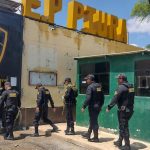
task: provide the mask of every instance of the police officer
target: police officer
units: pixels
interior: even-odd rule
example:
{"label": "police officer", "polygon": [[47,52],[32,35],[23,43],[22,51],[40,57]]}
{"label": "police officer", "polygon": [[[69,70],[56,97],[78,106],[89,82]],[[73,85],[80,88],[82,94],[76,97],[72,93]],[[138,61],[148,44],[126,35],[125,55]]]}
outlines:
{"label": "police officer", "polygon": [[55,106],[54,108],[54,103],[52,99],[51,95],[48,89],[46,89],[42,86],[43,85],[39,83],[39,84],[36,85],[36,89],[38,89],[37,99],[36,103],[37,101],[37,105],[35,115],[34,121],[33,123],[35,127],[35,133],[31,136],[35,136],[35,137],[39,136],[38,128],[40,119],[42,118],[42,119],[45,123],[50,124],[53,128],[52,132],[56,132],[58,131],[58,127],[55,125],[54,124],[49,118],[48,120],[48,104],[49,100],[52,107],[54,112],[56,111]]}
{"label": "police officer", "polygon": [[19,93],[15,90],[12,89],[11,86],[10,82],[5,82],[5,90],[2,94],[2,96],[0,102],[0,108],[4,106],[2,105],[5,105],[6,111],[6,132],[4,136],[4,139],[11,140],[15,139],[14,138],[13,131],[14,122],[18,111],[18,107],[22,106],[21,105],[21,103],[19,97]]}
{"label": "police officer", "polygon": [[[117,78],[118,78],[118,88],[115,92],[115,94],[112,100],[108,106],[108,109],[107,107],[106,112],[109,112],[113,106],[114,107],[117,103],[118,107],[118,112],[119,130],[119,138],[118,140],[114,142],[114,145],[121,147],[122,150],[130,150],[130,146],[129,135],[128,123],[133,114],[134,100],[134,90],[133,85],[128,83],[127,78],[125,74],[119,74]],[[125,142],[125,144],[123,147],[122,144],[123,138]]]}
{"label": "police officer", "polygon": [[[98,131],[99,127],[98,122],[98,117],[102,107],[104,103],[104,95],[102,91],[102,88],[100,84],[95,82],[95,78],[94,75],[90,74],[85,78],[85,79],[88,85],[86,92],[86,99],[82,107],[81,111],[84,112],[85,108],[88,106],[89,115],[90,121],[90,123],[88,131],[85,135],[82,135],[87,138],[89,138],[87,139],[91,142],[99,142],[98,135]],[[94,132],[94,138],[90,138],[92,131]]]}
{"label": "police officer", "polygon": [[77,94],[75,94],[72,83],[71,82],[71,78],[66,78],[64,82],[65,87],[64,102],[65,106],[66,114],[67,127],[65,131],[65,134],[68,135],[73,135],[75,134],[74,127],[73,111],[74,106],[75,108]]}

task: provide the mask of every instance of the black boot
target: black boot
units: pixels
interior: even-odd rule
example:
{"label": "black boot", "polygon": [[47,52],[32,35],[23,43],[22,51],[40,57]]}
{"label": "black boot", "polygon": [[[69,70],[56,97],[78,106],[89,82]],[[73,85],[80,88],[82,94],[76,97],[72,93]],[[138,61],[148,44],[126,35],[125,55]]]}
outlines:
{"label": "black boot", "polygon": [[7,137],[6,140],[14,140],[14,136],[12,130]]}
{"label": "black boot", "polygon": [[88,140],[88,141],[93,142],[99,142],[98,133],[98,129],[95,129],[94,132],[94,138]]}
{"label": "black boot", "polygon": [[71,127],[70,135],[71,133],[71,135],[75,135],[74,127]]}
{"label": "black boot", "polygon": [[70,133],[70,127],[67,126],[66,130],[65,131],[65,135],[69,135]]}
{"label": "black boot", "polygon": [[122,146],[121,150],[131,150],[131,149],[130,145],[126,145]]}
{"label": "black boot", "polygon": [[118,147],[121,147],[122,145],[123,137],[120,135],[118,140],[114,142],[114,145]]}
{"label": "black boot", "polygon": [[122,146],[121,150],[131,150],[130,144],[129,137],[124,137],[125,144],[126,145]]}
{"label": "black boot", "polygon": [[57,132],[58,131],[58,127],[57,126],[53,124],[52,127],[54,128],[50,131],[53,132]]}
{"label": "black boot", "polygon": [[4,136],[4,140],[6,140],[9,134],[7,131],[5,134],[4,132],[3,138]]}
{"label": "black boot", "polygon": [[39,136],[38,127],[39,126],[35,126],[35,133],[32,135],[30,136],[34,137],[38,137]]}
{"label": "black boot", "polygon": [[6,128],[4,127],[0,127],[0,134],[2,134],[6,133]]}
{"label": "black boot", "polygon": [[93,130],[89,128],[87,133],[85,133],[82,135],[83,137],[88,139],[89,141],[92,131]]}

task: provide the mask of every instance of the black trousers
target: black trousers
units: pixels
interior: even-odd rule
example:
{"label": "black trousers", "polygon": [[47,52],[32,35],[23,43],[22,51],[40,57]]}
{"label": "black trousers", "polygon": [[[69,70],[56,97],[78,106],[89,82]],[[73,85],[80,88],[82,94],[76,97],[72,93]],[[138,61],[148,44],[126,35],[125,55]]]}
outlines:
{"label": "black trousers", "polygon": [[100,111],[100,109],[95,109],[91,107],[89,107],[88,111],[89,109],[89,119],[90,117],[89,124],[90,122],[89,129],[90,129],[94,131],[94,130],[98,130],[99,129],[98,118]]}
{"label": "black trousers", "polygon": [[6,132],[9,133],[13,132],[14,123],[16,116],[18,112],[18,111],[17,107],[13,107],[11,108],[10,106],[10,108],[6,110]]}
{"label": "black trousers", "polygon": [[130,134],[129,131],[129,127],[128,123],[131,118],[133,114],[133,110],[129,112],[123,111],[118,111],[118,116],[119,128],[119,132],[120,136],[125,138],[129,138]]}
{"label": "black trousers", "polygon": [[48,118],[48,106],[44,106],[40,108],[39,107],[39,112],[35,112],[35,117],[33,122],[34,126],[39,126],[39,122],[41,118],[42,119],[44,123],[49,124],[53,127],[54,123],[49,119]]}
{"label": "black trousers", "polygon": [[65,107],[66,111],[66,115],[67,127],[70,128],[74,128],[74,122],[73,115],[74,105],[70,104],[66,104]]}
{"label": "black trousers", "polygon": [[5,128],[6,126],[6,109],[2,108],[0,111],[0,127],[1,127]]}

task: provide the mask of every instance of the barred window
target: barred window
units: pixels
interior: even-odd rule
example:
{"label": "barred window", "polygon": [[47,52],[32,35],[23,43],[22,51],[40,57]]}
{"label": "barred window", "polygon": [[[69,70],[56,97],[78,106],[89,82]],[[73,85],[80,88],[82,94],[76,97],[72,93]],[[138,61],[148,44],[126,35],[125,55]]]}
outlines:
{"label": "barred window", "polygon": [[84,77],[88,75],[89,74],[93,74],[95,75],[95,79],[97,83],[101,83],[102,85],[103,90],[105,95],[108,95],[109,93],[109,82],[110,70],[110,66],[109,62],[102,62],[100,63],[92,63],[80,64],[79,67],[79,76],[80,80],[79,78],[80,83],[78,84],[80,84],[79,91],[80,89],[80,94],[85,94],[87,87],[87,85],[85,81],[84,82]]}
{"label": "barred window", "polygon": [[140,60],[142,61],[137,61],[135,64],[135,91],[137,96],[150,96],[150,60]]}

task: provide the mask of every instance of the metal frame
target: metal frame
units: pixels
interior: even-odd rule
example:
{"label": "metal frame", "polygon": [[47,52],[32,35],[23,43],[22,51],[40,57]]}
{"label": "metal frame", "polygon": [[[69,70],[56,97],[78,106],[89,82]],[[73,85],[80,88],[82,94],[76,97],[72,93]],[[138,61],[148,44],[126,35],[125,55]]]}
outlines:
{"label": "metal frame", "polygon": [[45,86],[52,87],[56,87],[57,85],[57,73],[55,72],[49,72],[35,71],[29,71],[28,80],[28,85],[31,86],[35,86],[35,85],[30,83],[30,73],[34,72],[37,73],[47,73],[52,74],[52,73],[56,75],[56,85],[43,85]]}
{"label": "metal frame", "polygon": [[108,54],[94,55],[86,56],[76,57],[73,59],[77,60],[84,59],[93,58],[97,58],[111,56],[124,55],[128,55],[133,54],[144,53],[142,54],[147,53],[149,53],[150,55],[150,50],[146,49],[141,49],[143,50],[131,51],[127,52],[113,53]]}

